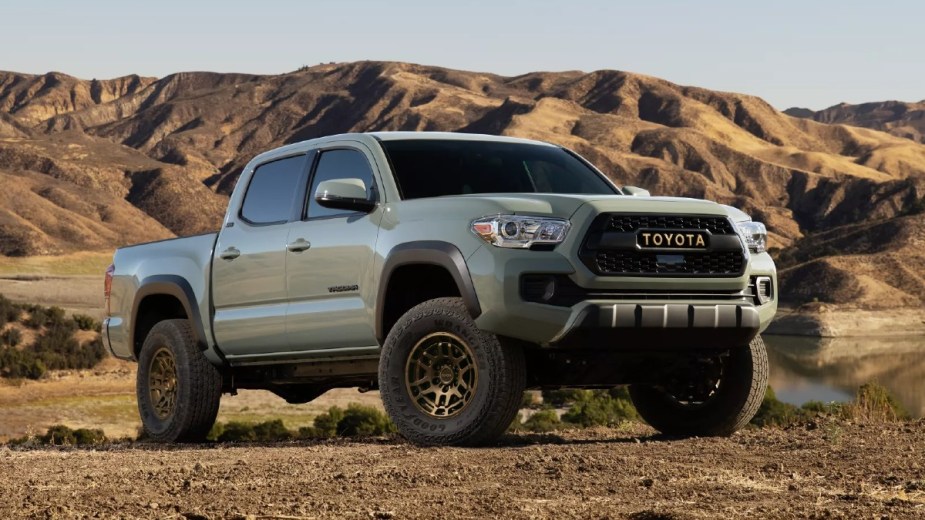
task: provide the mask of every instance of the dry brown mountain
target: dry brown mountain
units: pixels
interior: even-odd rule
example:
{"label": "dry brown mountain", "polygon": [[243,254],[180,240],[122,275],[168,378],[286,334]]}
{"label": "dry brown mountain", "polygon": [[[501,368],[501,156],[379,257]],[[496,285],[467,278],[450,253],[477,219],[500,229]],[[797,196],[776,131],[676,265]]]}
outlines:
{"label": "dry brown mountain", "polygon": [[[39,77],[0,72],[0,182],[16,188],[16,200],[35,199],[35,204],[4,204],[0,209],[0,254],[32,254],[104,247],[217,227],[225,201],[241,168],[253,154],[283,144],[340,132],[382,130],[433,130],[492,133],[542,139],[572,147],[592,160],[619,182],[643,186],[656,193],[705,197],[743,208],[770,225],[773,247],[791,248],[786,291],[801,301],[818,295],[869,306],[873,295],[903,293],[892,301],[900,305],[921,304],[925,291],[925,279],[897,276],[901,269],[914,273],[921,265],[923,248],[879,239],[878,224],[912,231],[917,221],[903,216],[921,211],[925,179],[925,145],[876,130],[824,123],[783,115],[759,98],[677,85],[659,79],[620,71],[537,73],[509,77],[400,63],[359,62],[323,65],[275,76],[189,72],[154,80],[135,76],[108,81],[85,81],[54,73]],[[882,250],[854,250],[847,238],[866,229]],[[41,219],[33,209],[40,203],[61,213],[60,219]],[[110,214],[74,206],[72,200],[91,205],[109,202]],[[880,268],[884,254],[895,254],[888,274]],[[50,195],[52,187],[72,196]],[[849,280],[832,286],[823,280]],[[0,197],[15,197],[5,188]],[[811,246],[824,240],[825,249]],[[74,215],[64,227],[64,215]]]}
{"label": "dry brown mountain", "polygon": [[846,124],[881,130],[897,136],[907,138],[925,144],[925,100],[915,103],[895,101],[873,102],[854,105],[843,103],[815,112],[809,109],[791,108],[783,111],[787,114],[795,117],[808,118],[820,122],[832,124]]}

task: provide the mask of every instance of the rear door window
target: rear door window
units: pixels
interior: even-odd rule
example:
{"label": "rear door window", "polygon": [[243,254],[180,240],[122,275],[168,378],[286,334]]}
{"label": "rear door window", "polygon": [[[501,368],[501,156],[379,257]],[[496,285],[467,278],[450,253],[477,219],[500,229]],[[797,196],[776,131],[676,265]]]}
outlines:
{"label": "rear door window", "polygon": [[264,225],[288,222],[293,212],[293,205],[297,197],[299,182],[305,168],[306,156],[302,155],[275,161],[258,166],[251,178],[244,200],[240,215],[247,223]]}

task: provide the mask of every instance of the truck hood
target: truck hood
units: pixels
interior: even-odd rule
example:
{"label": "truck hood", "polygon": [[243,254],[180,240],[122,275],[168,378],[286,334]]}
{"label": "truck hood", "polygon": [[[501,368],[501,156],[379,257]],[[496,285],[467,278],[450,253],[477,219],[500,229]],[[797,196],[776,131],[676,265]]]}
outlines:
{"label": "truck hood", "polygon": [[401,202],[403,218],[417,217],[431,219],[475,218],[495,214],[518,214],[569,218],[581,207],[586,204],[592,205],[596,212],[634,212],[649,213],[668,212],[682,214],[720,215],[734,217],[730,209],[740,214],[737,210],[704,200],[676,197],[643,197],[623,195],[585,195],[528,193],[524,194],[475,194],[411,200]]}

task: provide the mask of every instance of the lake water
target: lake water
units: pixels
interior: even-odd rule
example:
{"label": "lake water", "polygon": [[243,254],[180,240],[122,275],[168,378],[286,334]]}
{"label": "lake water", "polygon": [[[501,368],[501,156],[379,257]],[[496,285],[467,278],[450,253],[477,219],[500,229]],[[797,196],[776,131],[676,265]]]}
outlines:
{"label": "lake water", "polygon": [[925,417],[925,337],[822,338],[764,335],[770,363],[770,384],[779,399],[792,404],[799,405],[811,400],[840,402],[852,400],[859,386],[868,382],[875,381],[888,388],[910,413],[917,417]]}

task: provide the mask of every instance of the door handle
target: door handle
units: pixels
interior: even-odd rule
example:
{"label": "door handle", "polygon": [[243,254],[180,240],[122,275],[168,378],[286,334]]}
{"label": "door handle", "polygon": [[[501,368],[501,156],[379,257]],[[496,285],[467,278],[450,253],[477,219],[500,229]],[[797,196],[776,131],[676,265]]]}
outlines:
{"label": "door handle", "polygon": [[292,242],[287,245],[287,250],[290,252],[299,253],[308,250],[311,246],[310,242],[309,242],[303,238],[300,238]]}
{"label": "door handle", "polygon": [[219,255],[221,259],[229,261],[235,259],[239,257],[241,253],[236,247],[230,247],[225,250]]}

